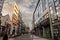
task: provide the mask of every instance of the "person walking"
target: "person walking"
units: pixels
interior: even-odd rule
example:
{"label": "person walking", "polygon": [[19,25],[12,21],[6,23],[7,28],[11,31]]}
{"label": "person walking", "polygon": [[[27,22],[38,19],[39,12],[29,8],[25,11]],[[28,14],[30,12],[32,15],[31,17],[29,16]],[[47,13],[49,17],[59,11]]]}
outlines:
{"label": "person walking", "polygon": [[8,40],[8,36],[7,32],[5,32],[3,38],[3,40]]}

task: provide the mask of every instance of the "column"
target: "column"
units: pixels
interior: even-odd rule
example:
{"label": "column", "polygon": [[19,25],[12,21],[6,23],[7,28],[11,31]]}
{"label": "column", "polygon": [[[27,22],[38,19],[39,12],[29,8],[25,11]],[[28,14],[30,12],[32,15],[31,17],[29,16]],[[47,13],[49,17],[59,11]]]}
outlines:
{"label": "column", "polygon": [[15,26],[15,34],[17,34],[17,27],[19,26]]}
{"label": "column", "polygon": [[42,26],[43,30],[43,37],[45,37],[45,28],[43,27]]}
{"label": "column", "polygon": [[13,27],[11,25],[10,33],[11,35],[13,31]]}

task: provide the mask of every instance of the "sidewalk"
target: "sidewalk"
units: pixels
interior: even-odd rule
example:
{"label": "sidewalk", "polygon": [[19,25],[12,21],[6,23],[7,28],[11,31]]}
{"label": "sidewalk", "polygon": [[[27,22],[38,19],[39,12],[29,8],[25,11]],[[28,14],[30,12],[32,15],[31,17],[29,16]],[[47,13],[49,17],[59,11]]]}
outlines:
{"label": "sidewalk", "polygon": [[22,36],[16,37],[15,40],[48,40],[50,39],[43,38],[33,35],[34,36],[30,35],[24,35]]}
{"label": "sidewalk", "polygon": [[32,39],[33,37],[33,40],[48,40],[50,39],[43,38],[33,35]]}
{"label": "sidewalk", "polygon": [[2,37],[0,37],[0,40],[2,40]]}
{"label": "sidewalk", "polygon": [[[14,38],[8,38],[8,40],[14,40]],[[0,37],[0,40],[3,40],[3,37]]]}

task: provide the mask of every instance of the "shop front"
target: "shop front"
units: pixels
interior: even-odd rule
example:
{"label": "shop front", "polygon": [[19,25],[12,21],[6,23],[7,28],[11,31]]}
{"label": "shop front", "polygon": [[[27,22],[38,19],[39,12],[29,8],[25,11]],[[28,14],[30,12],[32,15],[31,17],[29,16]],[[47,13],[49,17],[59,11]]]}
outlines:
{"label": "shop front", "polygon": [[43,31],[42,34],[43,32],[43,37],[47,38],[51,38],[51,32],[50,27],[49,18],[47,18],[47,19],[41,22],[41,26]]}

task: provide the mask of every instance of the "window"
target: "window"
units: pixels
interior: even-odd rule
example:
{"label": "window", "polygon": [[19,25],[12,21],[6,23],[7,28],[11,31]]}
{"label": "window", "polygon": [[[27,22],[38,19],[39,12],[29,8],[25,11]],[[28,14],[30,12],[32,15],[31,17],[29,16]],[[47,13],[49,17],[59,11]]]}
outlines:
{"label": "window", "polygon": [[55,6],[58,6],[59,2],[60,1],[55,1]]}
{"label": "window", "polygon": [[60,4],[60,0],[59,0],[59,4]]}
{"label": "window", "polygon": [[17,6],[15,4],[15,8],[18,10]]}
{"label": "window", "polygon": [[18,11],[14,10],[16,14],[18,13],[16,12]]}
{"label": "window", "polygon": [[58,0],[54,0],[54,2],[56,1]]}
{"label": "window", "polygon": [[59,6],[60,2],[60,0],[54,0],[55,6]]}
{"label": "window", "polygon": [[39,16],[39,11],[38,13],[38,18]]}
{"label": "window", "polygon": [[46,0],[42,0],[42,4],[43,12],[46,8]]}
{"label": "window", "polygon": [[50,1],[52,0],[48,0],[48,3],[52,2]]}

